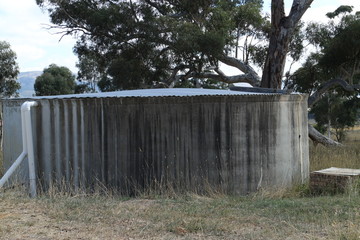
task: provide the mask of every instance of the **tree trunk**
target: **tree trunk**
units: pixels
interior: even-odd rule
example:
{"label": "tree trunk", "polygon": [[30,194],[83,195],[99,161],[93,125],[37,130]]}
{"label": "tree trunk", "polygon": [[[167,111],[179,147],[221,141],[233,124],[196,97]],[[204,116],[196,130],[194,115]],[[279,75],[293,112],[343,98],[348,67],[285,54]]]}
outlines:
{"label": "tree trunk", "polygon": [[284,0],[272,0],[271,7],[271,29],[270,36],[269,47],[263,71],[262,79],[261,83],[261,87],[270,88],[281,89],[282,82],[282,78],[290,41],[292,37],[296,26],[300,20],[302,16],[309,7],[313,0],[294,0],[289,16],[285,16],[284,7]]}
{"label": "tree trunk", "polygon": [[290,32],[288,29],[284,28],[283,23],[285,19],[284,6],[284,1],[273,1],[271,7],[271,29],[269,45],[267,56],[264,67],[262,76],[261,87],[268,88],[281,89],[281,81],[284,69],[286,57],[287,51],[288,53],[289,37]]}

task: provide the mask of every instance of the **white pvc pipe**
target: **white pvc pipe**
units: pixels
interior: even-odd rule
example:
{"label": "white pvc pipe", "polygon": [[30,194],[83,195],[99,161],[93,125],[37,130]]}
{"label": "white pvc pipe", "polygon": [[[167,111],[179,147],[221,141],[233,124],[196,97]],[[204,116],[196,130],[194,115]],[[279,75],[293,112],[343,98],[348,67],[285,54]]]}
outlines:
{"label": "white pvc pipe", "polygon": [[22,132],[22,137],[23,153],[24,151],[27,155],[27,140],[25,132],[26,132],[25,116],[25,112],[23,110],[23,105],[26,103],[23,103],[21,107],[21,116]]}
{"label": "white pvc pipe", "polygon": [[15,161],[0,180],[0,187],[1,189],[9,179],[14,172],[21,163],[26,156],[28,156],[29,169],[30,191],[30,196],[35,198],[36,194],[36,181],[35,166],[34,159],[33,138],[32,134],[31,115],[31,107],[39,105],[35,102],[31,101],[27,101],[22,104],[21,109],[21,116],[22,134],[22,138],[23,150],[19,157]]}
{"label": "white pvc pipe", "polygon": [[28,158],[29,172],[30,194],[31,197],[36,197],[37,194],[36,189],[36,183],[35,164],[34,157],[33,136],[32,132],[31,115],[31,107],[35,106],[39,106],[38,105],[37,103],[33,101],[29,102],[28,101],[24,103],[23,103],[21,107],[21,110],[23,114],[24,112],[25,128],[25,134],[24,132],[22,133],[26,135],[26,145]]}
{"label": "white pvc pipe", "polygon": [[23,151],[20,155],[15,161],[12,165],[6,172],[0,180],[0,188],[2,188],[6,182],[7,182],[10,177],[21,163],[26,156],[26,152]]}
{"label": "white pvc pipe", "polygon": [[27,155],[27,148],[26,139],[25,128],[26,130],[25,121],[25,115],[21,107],[21,118],[22,136],[22,147],[23,149],[21,154],[20,155],[6,172],[0,180],[0,187],[1,189],[4,185],[6,183],[17,168],[22,162]]}

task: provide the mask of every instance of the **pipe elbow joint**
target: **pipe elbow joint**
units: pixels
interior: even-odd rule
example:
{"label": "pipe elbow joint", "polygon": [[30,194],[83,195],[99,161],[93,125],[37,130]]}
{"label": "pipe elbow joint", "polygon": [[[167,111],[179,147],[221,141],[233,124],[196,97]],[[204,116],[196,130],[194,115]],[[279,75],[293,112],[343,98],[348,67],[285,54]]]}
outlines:
{"label": "pipe elbow joint", "polygon": [[30,108],[34,106],[34,107],[39,105],[38,104],[38,103],[34,101],[27,101],[23,103],[21,107],[21,111],[23,112],[30,111]]}

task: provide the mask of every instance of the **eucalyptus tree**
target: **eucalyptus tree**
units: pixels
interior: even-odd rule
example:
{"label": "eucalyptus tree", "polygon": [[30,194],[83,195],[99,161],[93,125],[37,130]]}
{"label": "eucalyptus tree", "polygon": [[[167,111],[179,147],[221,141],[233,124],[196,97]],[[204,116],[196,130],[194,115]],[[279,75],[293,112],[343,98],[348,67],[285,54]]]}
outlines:
{"label": "eucalyptus tree", "polygon": [[[352,6],[341,6],[333,12],[326,13],[330,20],[327,24],[310,23],[306,30],[306,37],[316,50],[309,56],[304,64],[290,77],[290,88],[294,88],[297,91],[309,93],[309,106],[315,114],[320,125],[333,125],[337,130],[340,135],[343,128],[353,125],[357,119],[357,114],[359,106],[360,78],[360,13],[352,13]],[[323,139],[323,143],[330,145],[337,144],[328,139]],[[316,131],[311,126],[309,129],[311,133]]]}
{"label": "eucalyptus tree", "polygon": [[[260,78],[251,65],[251,56],[256,54],[260,48],[253,47],[262,40],[266,39],[269,28],[269,22],[260,13],[262,4],[262,0],[213,0],[191,1],[163,0],[159,1],[149,0],[132,1],[128,0],[89,0],[61,1],[37,0],[38,5],[48,10],[54,28],[61,29],[63,34],[72,34],[77,35],[79,40],[74,48],[75,53],[79,56],[79,66],[86,66],[85,61],[90,58],[96,62],[96,71],[101,75],[99,85],[102,90],[111,90],[156,87],[171,87],[183,84],[188,80],[200,86],[208,78],[226,83],[247,82],[253,85],[260,85]],[[240,69],[242,74],[234,76],[226,76],[219,68],[220,62]],[[237,52],[240,56],[238,44],[247,43],[241,50],[245,50],[241,60],[231,56]],[[241,39],[247,35],[247,41]]]}
{"label": "eucalyptus tree", "polygon": [[81,55],[83,56],[79,56],[79,61],[76,66],[77,66],[79,70],[77,75],[77,79],[83,84],[78,85],[80,86],[86,89],[86,90],[82,92],[96,92],[97,83],[101,77],[101,76],[98,69],[97,68],[98,66],[94,58],[93,59],[91,55]]}
{"label": "eucalyptus tree", "polygon": [[[18,96],[18,91],[21,86],[17,81],[17,77],[19,73],[19,69],[18,65],[16,61],[16,54],[11,48],[10,44],[5,41],[0,41],[0,98],[5,98],[14,97]],[[0,124],[0,150],[2,150],[2,124]],[[2,121],[2,111],[0,111],[0,121]]]}
{"label": "eucalyptus tree", "polygon": [[332,91],[324,97],[319,100],[318,103],[311,108],[311,113],[313,114],[316,121],[316,129],[323,133],[328,131],[328,135],[333,134],[338,142],[343,142],[346,137],[346,130],[351,127],[353,127],[359,118],[360,101],[355,94],[349,95],[344,95],[340,93]]}
{"label": "eucalyptus tree", "polygon": [[[314,0],[294,0],[289,16],[284,15],[284,0],[272,0],[271,6],[271,23],[261,13],[263,0],[203,0],[199,1],[187,0],[137,0],[81,0],[65,1],[36,0],[37,4],[48,11],[55,28],[62,29],[63,34],[73,34],[80,37],[74,49],[80,60],[79,66],[85,66],[81,62],[87,60],[82,56],[90,56],[97,64],[97,71],[102,75],[100,85],[105,90],[141,88],[159,86],[172,87],[191,79],[200,86],[202,82],[198,79],[211,79],[226,83],[247,82],[254,86],[281,88],[285,61],[294,34],[302,16]],[[220,63],[237,68],[241,74],[229,76],[223,73],[219,67]],[[259,64],[263,69],[262,80],[254,69],[254,64]],[[269,41],[268,47],[263,43]]]}
{"label": "eucalyptus tree", "polygon": [[4,41],[0,41],[0,97],[11,97],[16,96],[18,95],[17,91],[20,89],[20,85],[17,81],[17,77],[19,73],[19,69],[18,65],[16,61],[16,53],[12,50],[10,45],[8,42]]}
{"label": "eucalyptus tree", "polygon": [[57,66],[56,64],[52,64],[47,68],[45,68],[42,74],[35,79],[34,89],[37,96],[59,95],[70,94],[74,94],[75,92],[76,85],[75,81],[75,77],[70,70],[66,67]]}

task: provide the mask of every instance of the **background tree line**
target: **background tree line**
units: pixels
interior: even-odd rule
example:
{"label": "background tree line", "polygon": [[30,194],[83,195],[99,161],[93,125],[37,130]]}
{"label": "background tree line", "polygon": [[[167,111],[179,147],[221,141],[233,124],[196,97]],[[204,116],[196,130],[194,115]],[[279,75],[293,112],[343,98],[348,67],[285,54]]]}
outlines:
{"label": "background tree line", "polygon": [[323,133],[327,132],[330,137],[330,127],[334,129],[334,133],[338,141],[342,141],[345,136],[345,129],[354,126],[359,117],[360,99],[359,101],[360,77],[360,12],[353,13],[353,6],[341,6],[334,11],[326,14],[329,19],[328,23],[324,24],[320,24],[315,22],[310,23],[302,29],[303,42],[313,46],[315,50],[307,58],[301,67],[285,80],[286,87],[296,91],[303,92],[310,94],[309,103],[310,111],[315,117],[317,123],[316,128]]}

